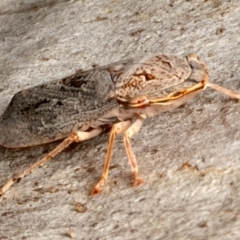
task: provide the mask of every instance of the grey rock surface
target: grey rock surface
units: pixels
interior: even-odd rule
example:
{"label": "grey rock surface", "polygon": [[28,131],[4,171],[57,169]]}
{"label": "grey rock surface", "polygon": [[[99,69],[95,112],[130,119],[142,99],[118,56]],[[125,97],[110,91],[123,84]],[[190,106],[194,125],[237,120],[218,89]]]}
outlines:
{"label": "grey rock surface", "polygon": [[[145,179],[145,184],[135,188],[131,187],[132,177],[123,145],[121,136],[117,137],[108,181],[102,194],[93,197],[88,193],[100,177],[107,149],[108,133],[88,141],[72,145],[43,167],[13,186],[0,200],[0,239],[69,239],[68,227],[74,232],[77,239],[240,239],[240,128],[239,115],[240,103],[211,89],[207,89],[193,100],[177,109],[146,120],[142,129],[131,141],[138,160],[141,176]],[[93,1],[13,0],[0,1],[0,68],[1,74],[0,97],[0,115],[4,111],[14,94],[21,90],[72,74],[79,69],[88,69],[95,65],[103,65],[126,58],[135,57],[148,53],[168,53],[178,55],[185,55],[191,52],[197,52],[208,65],[211,81],[235,90],[240,90],[240,5],[238,0],[223,1],[219,0],[136,1],[130,0],[121,1],[111,0]],[[0,181],[1,185],[14,173],[38,159],[55,147],[57,142],[41,146],[23,149],[10,149],[0,148]],[[87,208],[82,213],[75,211],[73,198]]]}

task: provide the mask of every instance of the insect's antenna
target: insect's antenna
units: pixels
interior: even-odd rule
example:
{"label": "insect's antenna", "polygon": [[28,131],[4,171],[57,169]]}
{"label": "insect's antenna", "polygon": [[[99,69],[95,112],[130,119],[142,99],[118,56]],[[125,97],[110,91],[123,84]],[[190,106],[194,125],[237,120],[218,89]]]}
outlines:
{"label": "insect's antenna", "polygon": [[233,98],[235,98],[239,100],[240,100],[240,93],[233,91],[229,89],[225,88],[213,83],[208,82],[207,85],[207,86],[223,93]]}

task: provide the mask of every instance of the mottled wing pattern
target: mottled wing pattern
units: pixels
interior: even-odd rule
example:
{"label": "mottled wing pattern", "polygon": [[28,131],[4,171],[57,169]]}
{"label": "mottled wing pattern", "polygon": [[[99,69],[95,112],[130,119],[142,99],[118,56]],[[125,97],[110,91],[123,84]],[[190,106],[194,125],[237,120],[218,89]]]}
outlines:
{"label": "mottled wing pattern", "polygon": [[55,81],[28,89],[20,92],[15,95],[0,120],[0,145],[11,148],[16,147],[24,147],[37,145],[61,139],[66,137],[75,130],[79,130],[86,131],[90,126],[90,124],[106,113],[117,107],[117,102],[114,95],[115,84],[111,79],[125,69],[125,65],[130,64],[131,60],[127,60],[104,67],[100,67],[85,71],[79,71],[71,76]]}

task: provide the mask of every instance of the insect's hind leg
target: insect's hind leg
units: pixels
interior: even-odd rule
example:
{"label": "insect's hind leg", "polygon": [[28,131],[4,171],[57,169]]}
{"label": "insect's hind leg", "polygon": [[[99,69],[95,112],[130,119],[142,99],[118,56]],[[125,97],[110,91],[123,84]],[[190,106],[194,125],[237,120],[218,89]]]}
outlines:
{"label": "insect's hind leg", "polygon": [[101,128],[97,128],[87,132],[82,132],[80,131],[74,132],[68,137],[60,144],[43,158],[39,160],[35,163],[21,171],[13,175],[3,186],[0,190],[0,196],[4,194],[14,183],[18,181],[26,175],[31,173],[36,169],[43,166],[45,163],[49,161],[55,156],[66,148],[73,142],[78,142],[93,138],[94,137],[100,134],[102,130]]}

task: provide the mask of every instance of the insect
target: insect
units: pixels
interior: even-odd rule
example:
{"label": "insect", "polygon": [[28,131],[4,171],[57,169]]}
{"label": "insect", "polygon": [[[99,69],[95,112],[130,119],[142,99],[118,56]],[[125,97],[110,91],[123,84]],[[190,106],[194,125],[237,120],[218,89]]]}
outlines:
{"label": "insect", "polygon": [[240,99],[240,94],[212,83],[208,82],[208,73],[206,65],[196,54],[190,54],[185,57],[162,55],[151,55],[136,59],[132,59],[111,64],[103,67],[99,67],[86,71],[79,71],[68,77],[22,91],[16,94],[3,114],[0,123],[0,145],[9,148],[20,148],[49,143],[60,139],[64,139],[61,144],[44,157],[25,169],[13,175],[0,189],[0,195],[4,194],[12,185],[26,175],[31,173],[37,168],[42,166],[73,142],[80,142],[97,136],[107,128],[111,129],[104,168],[100,179],[91,192],[91,194],[100,193],[107,179],[114,142],[116,134],[122,134],[126,151],[134,178],[133,185],[138,185],[143,182],[139,175],[137,162],[130,143],[130,138],[139,131],[145,118],[150,117],[162,112],[178,107],[201,92],[208,87],[215,89],[236,99]]}

